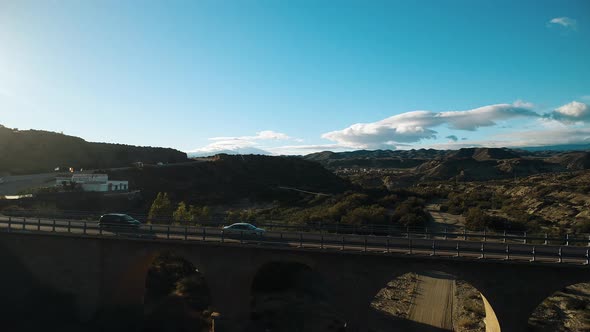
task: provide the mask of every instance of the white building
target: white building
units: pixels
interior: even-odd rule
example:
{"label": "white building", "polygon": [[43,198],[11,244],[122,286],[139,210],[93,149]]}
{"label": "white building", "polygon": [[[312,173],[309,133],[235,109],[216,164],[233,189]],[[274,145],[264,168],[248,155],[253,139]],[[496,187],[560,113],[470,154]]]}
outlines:
{"label": "white building", "polygon": [[128,181],[110,181],[107,174],[72,174],[74,175],[56,177],[56,186],[66,186],[72,184],[79,186],[83,191],[94,192],[126,191],[128,190]]}

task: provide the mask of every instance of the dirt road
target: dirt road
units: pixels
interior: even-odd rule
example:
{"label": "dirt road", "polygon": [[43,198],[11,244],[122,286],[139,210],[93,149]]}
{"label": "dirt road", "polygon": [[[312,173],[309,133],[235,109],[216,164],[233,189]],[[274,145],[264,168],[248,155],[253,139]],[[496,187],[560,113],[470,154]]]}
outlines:
{"label": "dirt road", "polygon": [[452,320],[452,313],[455,289],[455,281],[452,276],[438,272],[431,272],[425,275],[417,275],[418,282],[415,297],[411,306],[408,319],[430,326],[446,330],[452,331],[453,327]]}

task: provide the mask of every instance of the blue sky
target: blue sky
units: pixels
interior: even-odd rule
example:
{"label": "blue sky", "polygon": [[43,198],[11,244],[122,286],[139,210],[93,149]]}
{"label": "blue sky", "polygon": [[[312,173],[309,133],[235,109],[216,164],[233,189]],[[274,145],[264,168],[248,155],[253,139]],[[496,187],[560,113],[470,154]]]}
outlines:
{"label": "blue sky", "polygon": [[211,152],[235,148],[243,152],[263,150],[273,153],[303,154],[316,151],[391,148],[540,145],[590,142],[590,1],[251,1],[45,1],[0,0],[0,124],[21,129],[41,129],[62,132],[92,141],[172,147],[185,151]]}

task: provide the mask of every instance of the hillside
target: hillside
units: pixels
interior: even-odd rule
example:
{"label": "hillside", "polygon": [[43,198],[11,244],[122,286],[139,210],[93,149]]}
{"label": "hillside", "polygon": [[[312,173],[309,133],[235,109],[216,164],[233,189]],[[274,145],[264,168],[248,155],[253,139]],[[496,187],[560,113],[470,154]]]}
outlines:
{"label": "hillside", "polygon": [[288,200],[300,194],[280,187],[287,187],[314,192],[329,193],[338,193],[350,188],[350,184],[318,164],[295,157],[280,157],[253,155],[234,156],[228,155],[218,155],[214,160],[198,163],[139,169],[129,169],[108,171],[111,178],[129,180],[130,187],[140,189],[149,203],[158,192],[168,192],[174,201],[185,201],[198,204],[223,204],[244,199],[271,202],[277,200]]}
{"label": "hillside", "polygon": [[57,167],[69,167],[91,169],[129,166],[134,162],[140,161],[146,163],[174,163],[188,161],[185,153],[169,148],[142,147],[126,145],[88,142],[80,138],[47,131],[31,130],[15,130],[0,126],[0,174],[24,174],[50,172]]}
{"label": "hillside", "polygon": [[377,175],[389,174],[388,182],[394,183],[401,178],[405,182],[413,182],[419,180],[451,180],[480,181],[527,176],[536,174],[560,172],[571,170],[581,170],[590,168],[590,152],[586,151],[563,152],[559,151],[536,151],[514,150],[506,148],[464,148],[457,150],[435,150],[431,149],[409,150],[382,150],[370,151],[364,150],[336,153],[327,151],[304,156],[306,160],[315,161],[340,174],[352,174],[377,172]]}

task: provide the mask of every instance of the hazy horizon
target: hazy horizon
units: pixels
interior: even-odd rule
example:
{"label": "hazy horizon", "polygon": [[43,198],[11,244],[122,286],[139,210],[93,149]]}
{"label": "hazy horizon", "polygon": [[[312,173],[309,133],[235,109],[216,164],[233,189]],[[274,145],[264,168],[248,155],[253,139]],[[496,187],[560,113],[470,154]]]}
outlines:
{"label": "hazy horizon", "polygon": [[453,2],[423,1],[415,2],[301,1],[290,3],[268,1],[119,3],[115,1],[87,2],[63,1],[58,2],[6,1],[0,4],[0,123],[10,128],[48,130],[77,136],[89,141],[169,147],[187,152],[204,153],[232,150],[302,155],[325,150],[336,151],[427,148],[456,149],[463,147],[519,147],[590,143],[590,3],[585,1]]}

